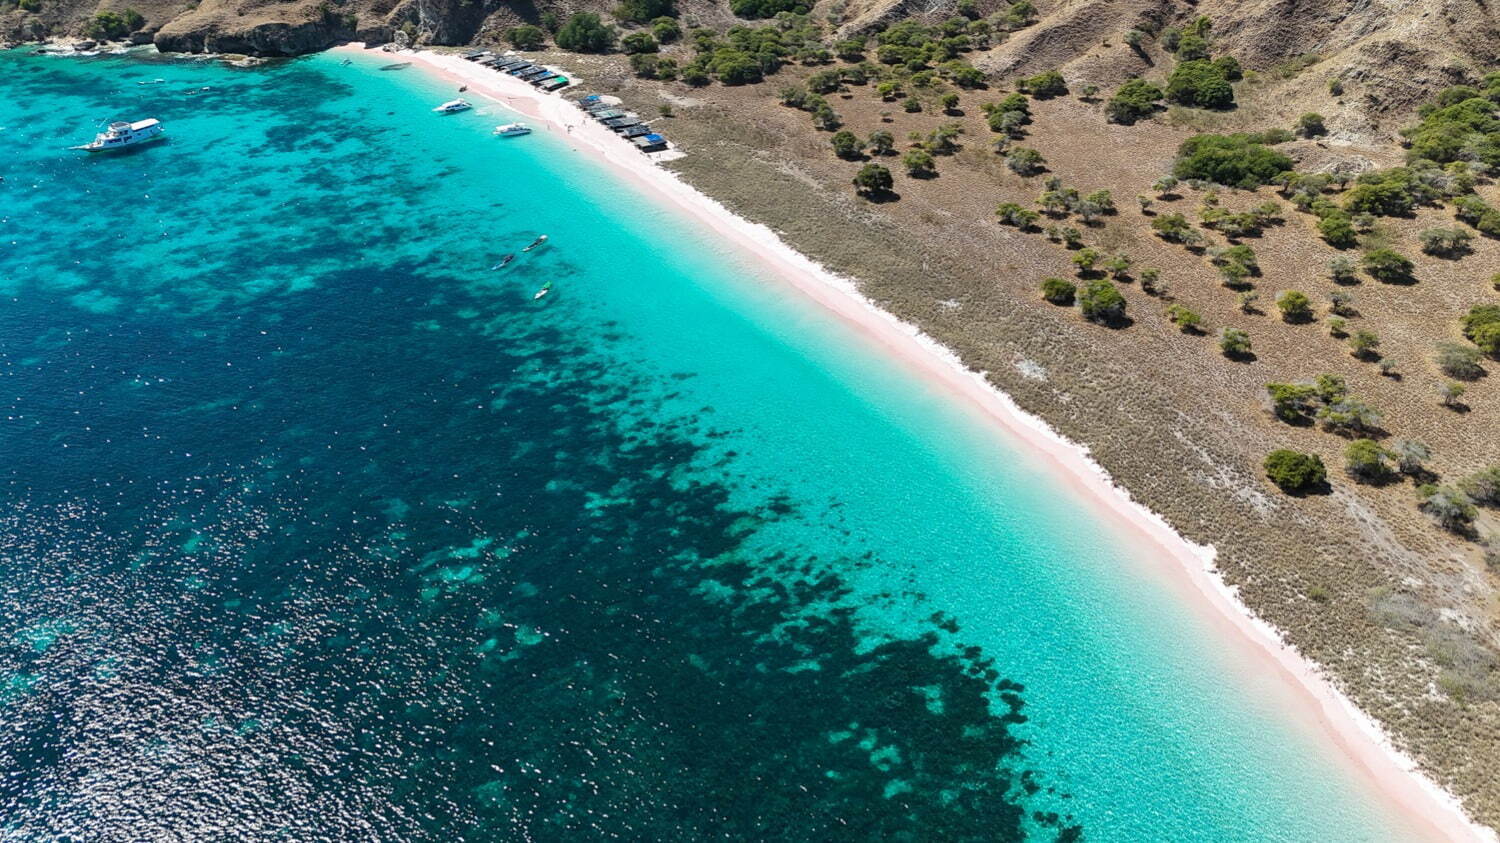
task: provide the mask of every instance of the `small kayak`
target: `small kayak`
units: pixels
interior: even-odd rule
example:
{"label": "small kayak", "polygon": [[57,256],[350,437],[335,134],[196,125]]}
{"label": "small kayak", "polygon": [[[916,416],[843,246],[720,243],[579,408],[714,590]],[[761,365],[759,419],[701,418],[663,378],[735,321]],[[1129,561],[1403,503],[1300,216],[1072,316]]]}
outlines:
{"label": "small kayak", "polygon": [[533,301],[538,300],[549,294],[554,282],[548,281],[533,295]]}
{"label": "small kayak", "polygon": [[352,59],[346,58],[341,61],[340,66],[346,66],[352,64]]}
{"label": "small kayak", "polygon": [[138,85],[149,85],[162,84],[166,81],[161,78],[157,78],[150,80],[139,80],[135,83]]}
{"label": "small kayak", "polygon": [[544,234],[535,239],[535,240],[522,250],[524,252],[528,252],[548,241],[548,235]]}
{"label": "small kayak", "polygon": [[515,259],[516,255],[513,253],[504,254],[496,265],[492,266],[492,270],[498,270],[506,266]]}

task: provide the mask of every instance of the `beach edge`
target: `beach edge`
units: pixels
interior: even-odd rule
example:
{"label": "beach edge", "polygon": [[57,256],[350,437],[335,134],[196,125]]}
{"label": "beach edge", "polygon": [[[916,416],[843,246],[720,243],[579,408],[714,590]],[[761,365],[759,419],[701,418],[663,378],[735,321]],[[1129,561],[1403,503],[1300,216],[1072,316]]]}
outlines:
{"label": "beach edge", "polygon": [[[786,244],[774,230],[738,215],[586,117],[568,101],[449,54],[423,50],[402,50],[395,54],[426,72],[468,85],[471,90],[538,121],[567,138],[573,149],[608,166],[644,195],[657,199],[717,235],[885,350],[902,365],[981,414],[1082,498],[1096,503],[1101,514],[1139,543],[1131,555],[1149,559],[1167,587],[1196,603],[1200,614],[1226,633],[1226,643],[1262,667],[1272,667],[1304,706],[1308,721],[1323,731],[1367,786],[1386,799],[1389,806],[1438,839],[1499,841],[1495,831],[1470,819],[1458,798],[1441,786],[1395,745],[1388,732],[1331,681],[1326,670],[1291,647],[1282,631],[1257,616],[1217,571],[1215,548],[1190,542],[1110,476],[1084,445],[1066,438],[1040,417],[1026,411],[982,373],[968,368],[955,352],[861,294],[857,281],[834,273]],[[334,51],[367,52],[361,44],[334,47]]]}

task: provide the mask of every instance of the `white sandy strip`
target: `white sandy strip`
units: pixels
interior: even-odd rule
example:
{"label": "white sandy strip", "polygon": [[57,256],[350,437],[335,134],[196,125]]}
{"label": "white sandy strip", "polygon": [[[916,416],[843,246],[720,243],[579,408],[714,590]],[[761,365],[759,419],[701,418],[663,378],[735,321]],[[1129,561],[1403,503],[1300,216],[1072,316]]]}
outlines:
{"label": "white sandy strip", "polygon": [[1044,459],[1060,479],[1117,525],[1122,536],[1134,539],[1163,586],[1187,599],[1189,606],[1222,633],[1214,644],[1231,653],[1253,679],[1257,690],[1277,702],[1286,715],[1315,729],[1384,803],[1408,817],[1414,827],[1433,840],[1499,840],[1494,831],[1469,821],[1455,798],[1422,773],[1408,756],[1397,750],[1381,727],[1327,680],[1321,669],[1291,648],[1278,630],[1256,617],[1216,572],[1214,548],[1191,544],[1153,512],[1137,502],[1094,461],[1086,448],[1063,437],[1038,417],[1024,411],[980,374],[965,367],[954,352],[864,298],[852,280],[833,274],[788,246],[771,229],[741,218],[653,162],[624,139],[595,122],[559,95],[541,93],[529,84],[448,54],[403,50],[401,57],[545,124],[548,130],[567,134],[576,150],[608,163],[645,194],[664,201],[742,249],[788,283],[847,322],[916,373],[981,411],[1007,435]]}

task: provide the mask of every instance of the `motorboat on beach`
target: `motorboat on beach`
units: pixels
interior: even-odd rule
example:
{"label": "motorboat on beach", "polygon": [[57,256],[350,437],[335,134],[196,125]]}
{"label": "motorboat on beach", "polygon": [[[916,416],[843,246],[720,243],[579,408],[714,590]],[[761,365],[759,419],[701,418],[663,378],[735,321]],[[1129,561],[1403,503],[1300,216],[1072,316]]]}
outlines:
{"label": "motorboat on beach", "polygon": [[92,142],[69,148],[93,152],[114,150],[136,145],[165,137],[164,129],[158,120],[154,118],[135,122],[119,121],[109,123],[105,131],[98,133]]}
{"label": "motorboat on beach", "polygon": [[442,114],[452,114],[468,110],[473,107],[469,102],[461,98],[442,103],[432,111]]}
{"label": "motorboat on beach", "polygon": [[494,135],[505,137],[511,137],[529,134],[533,130],[526,124],[517,122],[496,126],[493,132]]}

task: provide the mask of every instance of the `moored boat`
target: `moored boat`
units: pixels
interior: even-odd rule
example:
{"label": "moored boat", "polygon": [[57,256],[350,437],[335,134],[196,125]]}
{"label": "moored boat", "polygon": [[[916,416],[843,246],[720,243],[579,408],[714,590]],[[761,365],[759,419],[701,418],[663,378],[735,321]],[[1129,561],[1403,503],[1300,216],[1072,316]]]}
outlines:
{"label": "moored boat", "polygon": [[461,98],[443,103],[432,110],[441,114],[451,114],[468,110],[473,107],[469,102]]}
{"label": "moored boat", "polygon": [[157,119],[148,119],[134,122],[122,121],[110,122],[105,131],[97,134],[93,141],[82,145],[71,147],[71,149],[84,150],[91,152],[119,149],[159,139],[164,137],[164,129]]}
{"label": "moored boat", "polygon": [[528,134],[533,130],[526,124],[518,122],[496,126],[492,134],[503,137],[511,137]]}

